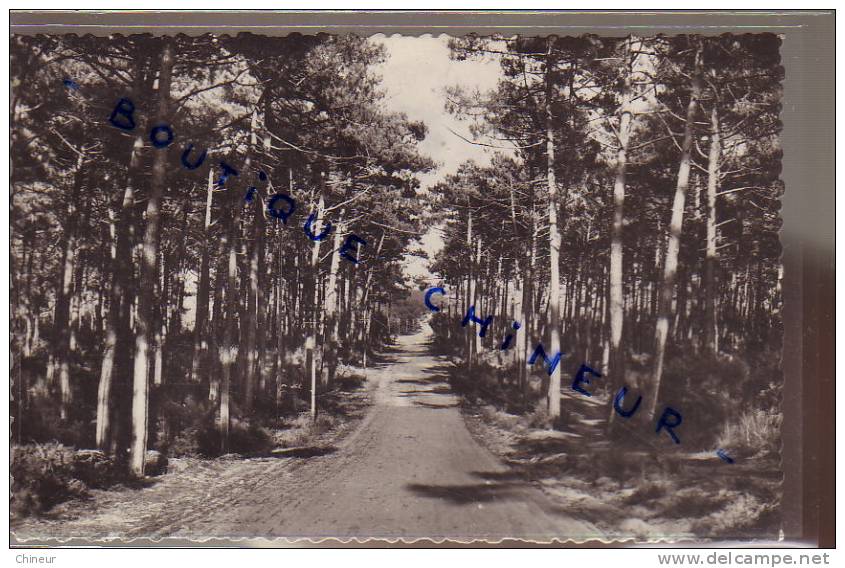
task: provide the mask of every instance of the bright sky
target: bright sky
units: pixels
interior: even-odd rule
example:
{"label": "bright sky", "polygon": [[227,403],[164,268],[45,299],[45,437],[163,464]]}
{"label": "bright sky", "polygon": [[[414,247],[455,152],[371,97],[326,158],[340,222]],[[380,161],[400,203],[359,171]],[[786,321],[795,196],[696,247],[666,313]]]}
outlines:
{"label": "bright sky", "polygon": [[[435,171],[421,176],[423,188],[427,188],[441,180],[444,176],[455,172],[462,162],[471,159],[485,165],[489,160],[489,150],[463,141],[452,133],[450,129],[469,139],[468,122],[459,120],[447,112],[444,105],[446,87],[459,86],[469,91],[477,89],[487,91],[495,88],[500,76],[500,67],[497,61],[454,61],[449,58],[448,36],[433,37],[427,34],[419,37],[394,35],[389,37],[379,34],[370,40],[386,45],[389,59],[376,71],[383,76],[383,86],[388,94],[386,105],[390,110],[404,112],[410,119],[423,121],[429,128],[428,136],[420,145],[421,152],[431,157],[439,165]],[[444,245],[435,227],[421,237],[421,245],[432,255]],[[405,271],[410,276],[431,276],[424,261],[414,258],[406,260]]]}
{"label": "bright sky", "polygon": [[468,90],[480,89],[486,91],[496,87],[500,74],[499,64],[495,61],[480,62],[475,60],[455,61],[449,59],[448,36],[433,37],[428,34],[420,37],[412,37],[396,35],[389,37],[380,34],[370,39],[386,46],[389,58],[377,71],[383,76],[383,85],[388,94],[387,106],[392,110],[406,113],[410,119],[424,121],[429,129],[428,137],[420,144],[422,152],[433,158],[441,167],[436,171],[423,177],[423,186],[427,187],[448,174],[455,172],[459,164],[468,159],[473,159],[483,164],[488,160],[485,148],[467,143],[451,133],[449,128],[469,139],[468,125],[447,112],[444,107],[444,89],[449,86],[460,86]]}

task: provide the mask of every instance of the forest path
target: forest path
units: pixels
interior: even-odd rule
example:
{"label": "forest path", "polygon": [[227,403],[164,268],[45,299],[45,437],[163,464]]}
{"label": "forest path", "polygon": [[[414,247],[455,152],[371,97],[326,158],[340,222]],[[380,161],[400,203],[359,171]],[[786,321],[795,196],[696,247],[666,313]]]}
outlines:
{"label": "forest path", "polygon": [[514,473],[472,438],[460,413],[458,397],[452,393],[446,380],[449,362],[428,352],[432,329],[424,322],[420,333],[402,337],[367,374],[373,403],[359,426],[335,446],[313,457],[275,457],[205,461],[189,472],[167,474],[142,490],[125,489],[99,492],[94,502],[74,501],[66,514],[50,519],[29,518],[13,528],[18,539],[73,538],[153,538],[200,539],[204,537],[327,538],[376,537],[411,540],[417,538],[494,541],[510,537],[543,541],[594,538],[602,533],[591,524],[574,519],[531,482]]}
{"label": "forest path", "polygon": [[430,327],[425,322],[420,333],[400,337],[397,346],[387,355],[388,361],[369,371],[368,380],[374,390],[374,405],[358,429],[343,441],[336,452],[312,459],[288,479],[263,486],[237,503],[169,536],[196,535],[290,537],[352,537],[490,539],[517,537],[547,541],[553,539],[595,537],[598,529],[574,519],[552,505],[539,489],[511,474],[507,468],[470,436],[458,407],[459,400],[446,383],[447,360],[429,354]]}

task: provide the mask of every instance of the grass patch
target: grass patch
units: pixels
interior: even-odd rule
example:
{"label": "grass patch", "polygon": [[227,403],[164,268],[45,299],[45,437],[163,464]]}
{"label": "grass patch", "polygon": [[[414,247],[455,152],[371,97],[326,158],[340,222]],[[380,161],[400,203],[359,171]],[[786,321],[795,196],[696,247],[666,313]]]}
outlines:
{"label": "grass patch", "polygon": [[725,449],[730,455],[742,458],[754,456],[766,457],[777,456],[780,450],[780,436],[782,416],[778,414],[771,414],[759,409],[751,409],[743,412],[735,419],[730,420],[725,424],[717,442],[718,447]]}

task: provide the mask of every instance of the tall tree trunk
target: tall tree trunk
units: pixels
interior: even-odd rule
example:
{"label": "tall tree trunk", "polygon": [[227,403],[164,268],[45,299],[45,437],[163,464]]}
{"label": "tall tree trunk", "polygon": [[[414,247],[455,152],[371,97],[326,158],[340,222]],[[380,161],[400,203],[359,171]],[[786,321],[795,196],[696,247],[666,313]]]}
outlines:
{"label": "tall tree trunk", "polygon": [[523,259],[521,263],[522,273],[520,280],[520,291],[516,306],[517,312],[516,321],[520,324],[521,328],[514,332],[516,336],[515,348],[516,350],[515,359],[517,371],[517,382],[522,403],[524,406],[526,394],[528,370],[526,362],[528,349],[529,349],[528,340],[529,329],[528,322],[528,311],[530,307],[531,279],[527,260]]}
{"label": "tall tree trunk", "polygon": [[232,377],[237,361],[237,340],[236,336],[238,285],[237,281],[238,267],[238,238],[240,230],[240,213],[242,206],[235,193],[231,188],[228,202],[230,209],[229,219],[230,223],[226,245],[226,255],[227,259],[225,285],[225,313],[220,316],[225,319],[223,326],[223,335],[219,350],[221,378],[216,395],[219,402],[217,420],[221,454],[227,454],[230,423],[230,394]]}
{"label": "tall tree trunk", "polygon": [[[340,317],[338,319],[338,330],[335,335],[339,336],[340,328],[346,331],[345,336],[349,339],[344,344],[340,352],[341,356],[347,361],[353,348],[354,350],[354,341],[357,336],[359,323],[357,319],[353,316],[353,312],[351,298],[353,282],[355,273],[347,267],[347,269],[341,271],[340,285],[341,289],[340,297],[341,303]],[[360,248],[356,252],[361,253]]]}
{"label": "tall tree trunk", "polygon": [[[367,369],[367,354],[370,347],[370,337],[373,310],[370,304],[370,287],[373,277],[375,268],[371,266],[367,272],[366,282],[363,288],[363,297],[360,305],[362,306],[362,316],[364,320],[361,333],[362,333],[361,339],[363,356],[363,368]],[[386,232],[382,231],[374,257],[379,258],[384,245]]]}
{"label": "tall tree trunk", "polygon": [[[632,119],[631,102],[631,38],[626,38],[622,56],[625,62],[623,69],[622,99],[619,111],[618,145],[614,188],[613,192],[614,204],[613,223],[611,233],[611,243],[609,277],[609,313],[610,335],[609,368],[606,372],[616,384],[623,384],[626,379],[626,349],[622,342],[624,321],[623,272],[623,255],[624,209],[629,139]],[[610,423],[612,427],[616,413],[610,408]]]}
{"label": "tall tree trunk", "polygon": [[117,419],[123,419],[128,395],[125,380],[118,384],[117,393],[113,392],[115,372],[120,363],[125,363],[127,358],[118,356],[119,347],[129,348],[131,330],[128,317],[129,307],[133,301],[133,291],[131,283],[133,279],[132,243],[134,239],[135,217],[135,192],[133,176],[140,164],[143,141],[142,135],[138,135],[135,140],[129,162],[128,174],[119,212],[114,224],[115,238],[111,252],[112,260],[111,289],[104,343],[104,352],[98,388],[96,442],[97,447],[109,453],[116,452],[122,456],[123,443],[123,429]]}
{"label": "tall tree trunk", "polygon": [[[181,333],[182,329],[182,320],[185,291],[186,251],[188,240],[187,238],[182,238],[177,246],[175,256],[175,265],[172,275],[172,283],[171,288],[174,300],[171,304],[171,308],[168,314],[167,323],[167,337],[174,336]],[[187,235],[189,219],[189,209],[187,205],[182,206],[181,235]],[[167,366],[169,350],[166,349],[164,359]]]}
{"label": "tall tree trunk", "polygon": [[202,372],[202,365],[208,349],[208,333],[207,326],[209,310],[210,278],[210,260],[211,252],[210,231],[214,180],[213,165],[209,165],[205,214],[199,279],[197,288],[195,324],[194,326],[192,360],[189,382],[198,382]]}
{"label": "tall tree trunk", "polygon": [[[482,237],[479,233],[475,239],[474,247],[476,251],[475,253],[474,264],[479,275],[474,280],[475,287],[472,303],[476,305],[476,316],[482,319],[486,318],[489,310],[486,305],[482,305],[484,297],[490,297],[481,291],[481,287],[485,278],[478,278],[482,273]],[[482,339],[477,329],[473,329],[472,341],[474,342],[473,351],[474,362],[477,366],[479,359],[483,349],[482,343]]]}
{"label": "tall tree trunk", "polygon": [[[554,38],[549,38],[546,65],[545,81],[546,97],[545,103],[547,171],[549,240],[550,248],[549,317],[550,335],[549,356],[553,358],[560,352],[561,341],[560,336],[560,284],[559,261],[561,238],[558,226],[558,194],[555,173],[555,139],[552,109],[553,85],[552,73],[555,65],[554,48]],[[549,378],[548,384],[547,403],[548,416],[553,423],[560,415],[561,377],[560,365],[559,364]]]}
{"label": "tall tree trunk", "polygon": [[39,319],[36,308],[33,304],[32,298],[32,294],[34,251],[29,250],[32,248],[24,235],[23,246],[23,252],[24,257],[20,264],[25,267],[25,285],[24,296],[21,300],[22,307],[25,309],[26,325],[25,337],[23,344],[23,358],[30,358],[38,342]]}
{"label": "tall tree trunk", "polygon": [[655,342],[652,380],[647,389],[645,417],[652,420],[656,410],[664,366],[666,343],[668,337],[678,265],[678,260],[686,194],[688,190],[691,164],[691,154],[694,132],[694,124],[701,89],[699,71],[701,53],[699,45],[695,58],[695,68],[693,72],[692,87],[686,114],[681,156],[669,227],[669,233],[664,262],[663,276],[658,301],[658,316],[655,331]]}
{"label": "tall tree trunk", "polygon": [[[293,302],[289,296],[286,302],[282,302],[282,295],[285,288],[282,278],[284,265],[283,244],[283,227],[278,225],[276,234],[277,250],[277,273],[274,279],[276,283],[277,295],[275,304],[276,336],[276,354],[275,359],[276,403],[277,409],[281,405],[283,398],[283,383],[285,338],[287,332],[284,307],[290,308]],[[298,265],[298,255],[293,259]],[[294,398],[289,393],[290,399]]]}
{"label": "tall tree trunk", "polygon": [[267,295],[265,291],[266,273],[265,253],[266,247],[265,223],[263,201],[257,207],[261,209],[256,215],[262,218],[259,222],[261,230],[257,230],[258,261],[256,285],[256,329],[255,372],[256,376],[255,382],[260,397],[266,392],[266,375],[265,371],[266,349],[266,327],[268,319],[268,308],[266,300]]}
{"label": "tall tree trunk", "polygon": [[232,233],[233,213],[229,201],[224,197],[224,214],[222,218],[223,225],[220,234],[217,257],[217,264],[214,274],[214,287],[209,319],[206,324],[206,335],[210,353],[215,352],[219,355],[215,358],[207,354],[204,362],[205,372],[208,377],[208,400],[217,403],[219,408],[221,373],[220,340],[226,327],[227,319],[226,303],[228,298],[227,293],[229,251],[230,241],[238,236]]}
{"label": "tall tree trunk", "polygon": [[[467,288],[467,297],[463,308],[465,313],[475,301],[476,291],[476,273],[478,268],[475,264],[475,257],[473,243],[473,213],[470,208],[468,215],[466,243],[467,250],[470,258]],[[465,359],[468,373],[472,370],[474,359],[474,348],[475,344],[474,335],[478,332],[471,326],[464,332],[466,350]]]}
{"label": "tall tree trunk", "polygon": [[[143,238],[140,276],[139,301],[135,335],[132,408],[132,441],[130,449],[130,468],[132,473],[140,478],[144,475],[145,457],[148,432],[149,388],[148,380],[149,350],[155,330],[154,308],[159,239],[160,203],[166,181],[167,153],[164,149],[157,149],[153,161],[151,186],[146,209],[146,225]],[[157,122],[162,123],[167,121],[169,111],[171,78],[174,57],[172,39],[163,37],[158,86],[158,103]]]}
{"label": "tall tree trunk", "polygon": [[338,362],[339,324],[339,305],[340,299],[338,274],[340,267],[340,258],[339,251],[342,245],[343,234],[345,230],[344,223],[345,210],[341,210],[337,221],[333,238],[329,275],[327,286],[325,302],[325,313],[327,329],[327,335],[324,345],[324,354],[323,383],[326,388],[331,388],[334,381]]}
{"label": "tall tree trunk", "polygon": [[156,294],[159,299],[154,308],[154,316],[155,326],[151,376],[153,385],[157,387],[163,383],[164,364],[164,352],[167,329],[167,315],[170,311],[171,300],[172,296],[169,282],[170,266],[172,259],[161,249],[159,263],[159,275]]}
{"label": "tall tree trunk", "polygon": [[717,302],[718,285],[716,280],[717,256],[717,230],[716,199],[719,186],[721,146],[719,119],[717,104],[714,100],[711,112],[710,147],[709,146],[708,165],[706,238],[705,275],[705,341],[706,349],[715,354],[719,349],[718,339]]}
{"label": "tall tree trunk", "polygon": [[56,301],[53,325],[53,335],[54,339],[52,364],[48,364],[48,376],[58,374],[60,397],[60,419],[66,421],[71,403],[70,368],[70,320],[71,298],[73,291],[74,268],[77,262],[77,249],[79,214],[79,204],[84,177],[84,155],[79,153],[74,171],[72,186],[68,201],[67,218],[62,254],[61,273],[56,292]]}
{"label": "tall tree trunk", "polygon": [[[313,279],[312,302],[311,309],[308,315],[310,321],[307,325],[309,333],[305,343],[306,364],[310,378],[310,412],[312,420],[316,420],[317,414],[317,406],[316,395],[318,382],[317,375],[316,347],[319,331],[319,324],[318,320],[320,279],[319,274],[319,254],[321,241],[311,242],[310,268]],[[324,174],[321,174],[321,185],[315,220],[312,226],[312,231],[322,230],[322,226],[325,222],[323,218],[324,200],[323,192]],[[318,221],[321,225],[320,229],[315,228]]]}
{"label": "tall tree trunk", "polygon": [[[244,412],[248,414],[252,412],[257,381],[257,330],[258,314],[261,308],[258,302],[259,290],[261,285],[260,264],[260,259],[263,255],[264,222],[261,195],[257,191],[253,198],[253,217],[252,221],[253,233],[253,240],[249,264],[249,277],[246,283],[247,288],[245,316],[242,326],[243,332],[244,382],[243,402]],[[257,141],[257,111],[253,111],[250,127],[250,143],[247,158],[244,165],[244,171],[249,174],[251,163],[251,155]]]}
{"label": "tall tree trunk", "polygon": [[[81,254],[81,250],[78,250],[75,256],[74,267],[73,286],[72,290],[69,326],[69,342],[68,346],[70,352],[76,352],[78,348],[78,336],[80,325],[80,317],[83,301],[84,288],[86,268]],[[77,227],[77,233],[81,227],[83,231],[88,225],[90,217],[91,207],[90,201],[80,195],[80,200],[82,209]]]}

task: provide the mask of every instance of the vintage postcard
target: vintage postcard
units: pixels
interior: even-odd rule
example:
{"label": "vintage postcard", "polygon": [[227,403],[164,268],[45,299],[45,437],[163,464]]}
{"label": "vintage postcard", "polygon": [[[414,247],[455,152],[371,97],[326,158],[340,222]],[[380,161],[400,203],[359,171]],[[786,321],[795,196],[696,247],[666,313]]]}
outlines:
{"label": "vintage postcard", "polygon": [[776,541],[782,533],[782,357],[781,170],[782,38],[775,33],[657,35],[632,31],[625,34],[450,35],[318,34],[32,34],[11,38],[11,440],[11,531],[14,542],[56,544],[79,538],[104,543],[148,539],[282,543],[384,540],[485,543],[516,539],[533,543]]}

